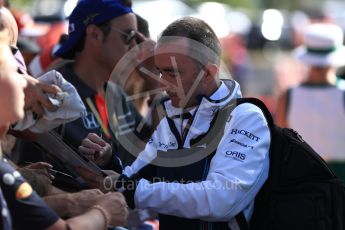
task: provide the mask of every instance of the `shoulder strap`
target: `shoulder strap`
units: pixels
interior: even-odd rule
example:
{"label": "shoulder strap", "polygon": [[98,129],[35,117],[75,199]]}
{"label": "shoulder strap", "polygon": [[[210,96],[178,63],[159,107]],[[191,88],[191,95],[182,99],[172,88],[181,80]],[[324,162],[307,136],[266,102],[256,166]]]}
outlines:
{"label": "shoulder strap", "polygon": [[239,227],[240,227],[240,230],[247,230],[251,229],[249,227],[249,225],[244,215],[244,213],[242,210],[240,213],[235,216],[235,218]]}
{"label": "shoulder strap", "polygon": [[260,100],[256,98],[239,98],[241,99],[237,99],[237,105],[245,103],[250,103],[255,105],[261,109],[269,125],[270,129],[273,127],[274,123],[272,116],[270,112],[264,103]]}
{"label": "shoulder strap", "polygon": [[205,134],[201,135],[195,139],[192,139],[190,143],[192,145],[200,145],[203,143],[207,143],[207,144],[211,143],[214,145],[218,146],[219,143],[224,134],[225,125],[231,113],[236,106],[236,102],[237,101],[233,100],[225,107],[217,112],[214,116],[214,117],[210,123],[210,127],[208,131]]}
{"label": "shoulder strap", "polygon": [[[237,99],[237,105],[239,105],[245,103],[250,103],[255,105],[261,109],[268,123],[268,125],[270,129],[271,135],[271,139],[274,126],[274,124],[273,119],[271,114],[264,103],[260,100],[256,98],[239,98],[241,99]],[[249,230],[250,228],[248,223],[246,219],[245,218],[243,211],[240,212],[240,213],[235,216],[235,218],[241,230]]]}
{"label": "shoulder strap", "polygon": [[[192,141],[191,146],[198,142],[198,145],[200,145],[199,141],[202,140],[203,143],[208,143],[212,142],[214,143],[219,142],[224,133],[225,124],[228,120],[232,111],[237,107],[235,106],[245,103],[249,103],[253,104],[257,106],[262,110],[265,117],[268,123],[271,133],[274,126],[273,118],[272,118],[271,114],[265,105],[262,101],[256,98],[238,98],[240,99],[233,100],[224,108],[222,109],[216,114],[211,123],[209,131],[205,134]],[[215,142],[215,138],[220,138],[216,141]]]}
{"label": "shoulder strap", "polygon": [[288,114],[291,106],[291,101],[293,88],[289,88],[286,92],[285,110],[285,118],[287,119]]}

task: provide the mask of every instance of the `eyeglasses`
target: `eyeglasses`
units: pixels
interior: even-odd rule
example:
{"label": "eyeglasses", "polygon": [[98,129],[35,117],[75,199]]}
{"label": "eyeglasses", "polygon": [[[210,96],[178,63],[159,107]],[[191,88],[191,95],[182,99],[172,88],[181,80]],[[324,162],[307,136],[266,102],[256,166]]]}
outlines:
{"label": "eyeglasses", "polygon": [[19,49],[16,47],[11,45],[10,48],[13,55],[15,55],[18,51]]}
{"label": "eyeglasses", "polygon": [[116,28],[111,27],[113,28],[112,29],[116,30],[118,32],[122,35],[122,39],[125,45],[129,45],[133,40],[134,38],[135,40],[137,36],[137,32],[135,30],[131,29],[127,31],[122,31]]}

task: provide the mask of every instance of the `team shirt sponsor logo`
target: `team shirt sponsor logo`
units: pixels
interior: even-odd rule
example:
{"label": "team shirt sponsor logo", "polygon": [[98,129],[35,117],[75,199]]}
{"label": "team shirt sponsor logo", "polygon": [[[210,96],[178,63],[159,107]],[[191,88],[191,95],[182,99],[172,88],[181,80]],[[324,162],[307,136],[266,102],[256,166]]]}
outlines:
{"label": "team shirt sponsor logo", "polygon": [[246,159],[246,154],[242,153],[243,152],[233,151],[226,151],[225,154],[226,154],[225,157],[229,157],[234,159],[235,160],[242,162]]}
{"label": "team shirt sponsor logo", "polygon": [[260,138],[253,134],[248,131],[241,129],[243,130],[236,129],[232,129],[231,134],[236,135],[243,135],[247,137],[252,140],[256,141],[257,143],[260,139]]}
{"label": "team shirt sponsor logo", "polygon": [[85,128],[88,129],[95,129],[100,127],[93,113],[89,112],[88,111],[87,115],[82,117],[82,120]]}
{"label": "team shirt sponsor logo", "polygon": [[254,149],[254,146],[248,145],[238,141],[236,139],[232,139],[232,141],[231,139],[229,143],[234,143],[244,147]]}
{"label": "team shirt sponsor logo", "polygon": [[163,143],[159,141],[159,143],[158,143],[160,148],[167,149],[169,149],[169,147],[175,147],[176,145],[176,143],[175,142]]}

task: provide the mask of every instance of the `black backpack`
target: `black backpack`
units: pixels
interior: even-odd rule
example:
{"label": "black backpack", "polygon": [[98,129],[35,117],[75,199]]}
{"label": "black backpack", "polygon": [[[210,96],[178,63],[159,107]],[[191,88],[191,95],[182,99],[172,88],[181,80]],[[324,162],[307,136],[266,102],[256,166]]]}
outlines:
{"label": "black backpack", "polygon": [[263,112],[268,122],[271,134],[270,159],[269,177],[259,192],[255,199],[254,212],[251,220],[249,226],[244,217],[243,212],[239,213],[236,218],[242,230],[250,229],[253,230],[345,230],[345,194],[343,185],[341,180],[337,178],[329,168],[324,160],[308,145],[296,131],[286,128],[281,128],[275,125],[270,113],[262,101],[254,98],[242,98],[237,100],[237,105],[245,103],[251,103],[259,107]]}

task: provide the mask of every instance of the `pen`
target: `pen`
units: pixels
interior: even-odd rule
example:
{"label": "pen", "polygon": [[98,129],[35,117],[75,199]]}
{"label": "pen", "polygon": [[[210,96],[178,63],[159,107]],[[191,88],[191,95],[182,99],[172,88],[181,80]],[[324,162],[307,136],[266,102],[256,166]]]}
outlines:
{"label": "pen", "polygon": [[49,173],[50,171],[54,176],[58,174],[62,175],[63,176],[70,177],[68,178],[73,178],[71,175],[64,173],[63,172],[52,169],[49,169]]}

